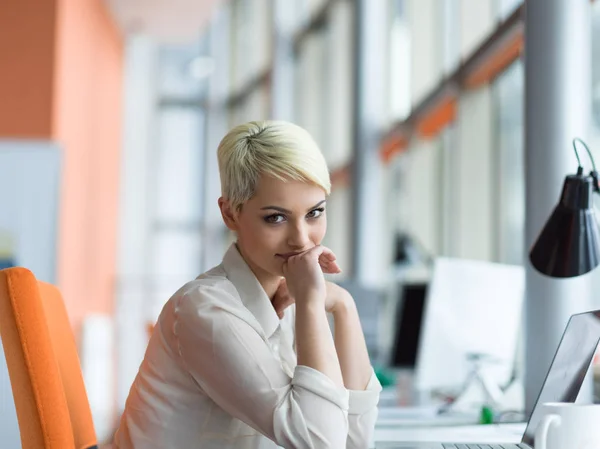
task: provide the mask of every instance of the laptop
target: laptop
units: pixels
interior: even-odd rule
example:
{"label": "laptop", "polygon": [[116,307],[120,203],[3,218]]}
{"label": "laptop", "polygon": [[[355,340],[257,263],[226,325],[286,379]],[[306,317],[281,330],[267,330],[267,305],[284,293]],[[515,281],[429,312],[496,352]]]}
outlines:
{"label": "laptop", "polygon": [[600,310],[571,315],[547,374],[534,408],[531,414],[520,444],[510,443],[464,443],[422,442],[380,442],[375,445],[376,449],[470,449],[475,448],[528,449],[534,448],[534,438],[535,432],[542,418],[542,405],[547,402],[575,402],[595,354],[600,340]]}

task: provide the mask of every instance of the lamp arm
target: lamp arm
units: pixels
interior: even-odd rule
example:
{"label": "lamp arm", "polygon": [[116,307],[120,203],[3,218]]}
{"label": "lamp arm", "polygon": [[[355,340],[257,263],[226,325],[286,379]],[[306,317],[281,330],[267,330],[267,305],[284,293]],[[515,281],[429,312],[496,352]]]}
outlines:
{"label": "lamp arm", "polygon": [[578,163],[578,167],[577,174],[580,175],[583,173],[583,170],[580,158],[578,154],[577,147],[577,142],[583,145],[587,152],[592,165],[592,170],[590,174],[594,181],[593,187],[595,192],[600,192],[600,186],[598,172],[597,172],[594,159],[590,150],[586,143],[580,138],[577,137],[573,139],[573,146],[576,157]]}

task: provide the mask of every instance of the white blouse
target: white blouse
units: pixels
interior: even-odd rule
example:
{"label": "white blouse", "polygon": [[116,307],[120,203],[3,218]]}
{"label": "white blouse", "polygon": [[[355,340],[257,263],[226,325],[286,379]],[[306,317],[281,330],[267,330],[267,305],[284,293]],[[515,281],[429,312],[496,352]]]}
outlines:
{"label": "white blouse", "polygon": [[294,335],[295,307],[286,308],[284,319],[279,320],[268,297],[234,245],[227,251],[222,264],[183,286],[165,305],[156,324],[143,361],[129,394],[114,444],[119,449],[274,449],[280,447],[291,449],[364,449],[371,447],[381,386],[373,373],[365,391],[351,391],[338,387],[325,374],[306,366],[297,366]]}

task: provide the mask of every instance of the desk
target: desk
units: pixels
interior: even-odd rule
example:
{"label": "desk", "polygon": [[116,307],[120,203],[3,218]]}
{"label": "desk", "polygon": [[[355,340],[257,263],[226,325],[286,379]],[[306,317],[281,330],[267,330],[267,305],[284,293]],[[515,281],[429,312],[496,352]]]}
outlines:
{"label": "desk", "polygon": [[376,424],[376,428],[392,428],[439,427],[462,426],[479,424],[479,412],[465,413],[466,412],[458,413],[455,412],[451,413],[438,414],[438,407],[428,406],[430,407],[384,407],[380,408]]}
{"label": "desk", "polygon": [[376,426],[375,431],[375,440],[377,449],[389,447],[393,445],[384,443],[403,442],[424,442],[431,441],[465,443],[519,443],[525,430],[526,423],[518,423],[516,424],[475,425],[463,426],[437,426],[412,428],[404,427],[400,425],[396,427],[390,426]]}

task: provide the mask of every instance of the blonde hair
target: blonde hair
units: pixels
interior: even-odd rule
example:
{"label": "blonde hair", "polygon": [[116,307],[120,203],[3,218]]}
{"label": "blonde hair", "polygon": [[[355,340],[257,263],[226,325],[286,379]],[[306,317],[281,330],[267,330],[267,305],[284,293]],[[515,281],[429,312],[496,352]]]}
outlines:
{"label": "blonde hair", "polygon": [[235,208],[239,207],[255,194],[259,177],[263,174],[285,181],[289,179],[312,183],[322,188],[328,196],[332,187],[326,162],[317,144],[306,130],[294,124],[283,121],[252,121],[235,127],[228,132],[221,141],[217,149],[222,195]]}

